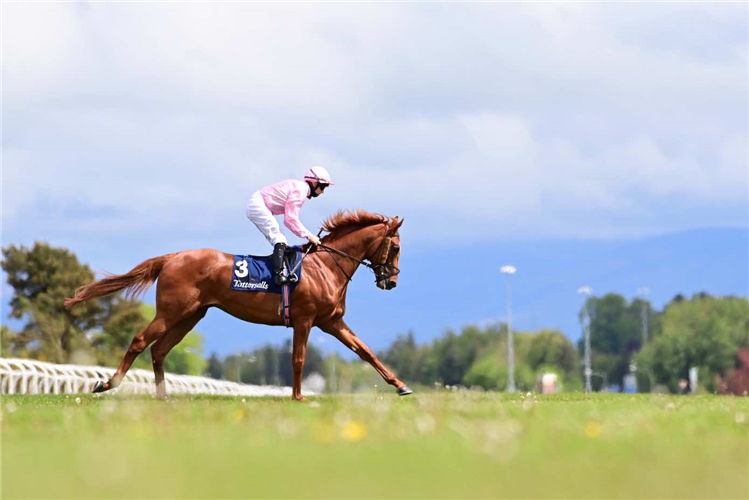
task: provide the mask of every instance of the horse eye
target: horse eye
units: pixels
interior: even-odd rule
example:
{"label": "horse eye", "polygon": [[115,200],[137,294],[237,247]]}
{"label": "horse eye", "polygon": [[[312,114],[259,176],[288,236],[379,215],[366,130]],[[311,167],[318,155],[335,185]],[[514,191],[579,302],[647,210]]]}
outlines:
{"label": "horse eye", "polygon": [[392,248],[394,253],[398,253],[400,251],[400,247],[398,246],[393,246],[393,248]]}

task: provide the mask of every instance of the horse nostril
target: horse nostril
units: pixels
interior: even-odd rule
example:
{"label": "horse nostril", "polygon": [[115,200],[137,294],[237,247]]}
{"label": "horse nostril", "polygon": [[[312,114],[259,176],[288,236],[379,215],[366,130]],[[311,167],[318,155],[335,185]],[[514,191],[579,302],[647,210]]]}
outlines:
{"label": "horse nostril", "polygon": [[397,285],[397,283],[393,281],[389,281],[387,285],[387,290],[389,290],[394,289]]}

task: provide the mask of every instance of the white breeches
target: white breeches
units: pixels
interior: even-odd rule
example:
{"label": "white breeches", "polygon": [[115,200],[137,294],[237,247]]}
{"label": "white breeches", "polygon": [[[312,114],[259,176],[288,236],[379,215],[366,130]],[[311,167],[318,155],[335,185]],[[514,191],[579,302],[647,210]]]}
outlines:
{"label": "white breeches", "polygon": [[281,232],[279,224],[266,205],[259,191],[252,195],[246,206],[246,215],[257,227],[274,247],[276,243],[281,243],[288,244],[285,235]]}

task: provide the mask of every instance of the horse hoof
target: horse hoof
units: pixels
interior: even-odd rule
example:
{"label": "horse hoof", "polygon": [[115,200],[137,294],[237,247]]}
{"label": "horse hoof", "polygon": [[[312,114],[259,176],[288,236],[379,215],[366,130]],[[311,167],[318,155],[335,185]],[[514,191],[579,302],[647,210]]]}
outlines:
{"label": "horse hoof", "polygon": [[397,388],[397,393],[399,396],[403,396],[412,394],[413,392],[409,387],[405,385],[398,389]]}
{"label": "horse hoof", "polygon": [[110,385],[109,382],[106,382],[98,381],[94,387],[92,393],[99,393],[104,392],[110,389]]}

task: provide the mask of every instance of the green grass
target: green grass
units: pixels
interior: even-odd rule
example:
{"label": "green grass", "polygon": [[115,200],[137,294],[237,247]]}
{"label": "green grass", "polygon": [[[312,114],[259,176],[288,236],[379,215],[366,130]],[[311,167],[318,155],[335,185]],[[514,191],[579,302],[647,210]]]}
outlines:
{"label": "green grass", "polygon": [[749,399],[717,396],[685,397],[650,395],[588,395],[525,396],[468,392],[416,394],[410,397],[363,395],[312,398],[312,403],[301,404],[282,398],[178,397],[166,402],[134,396],[71,396],[8,396],[2,398],[2,498],[574,498],[747,498],[749,494]]}

